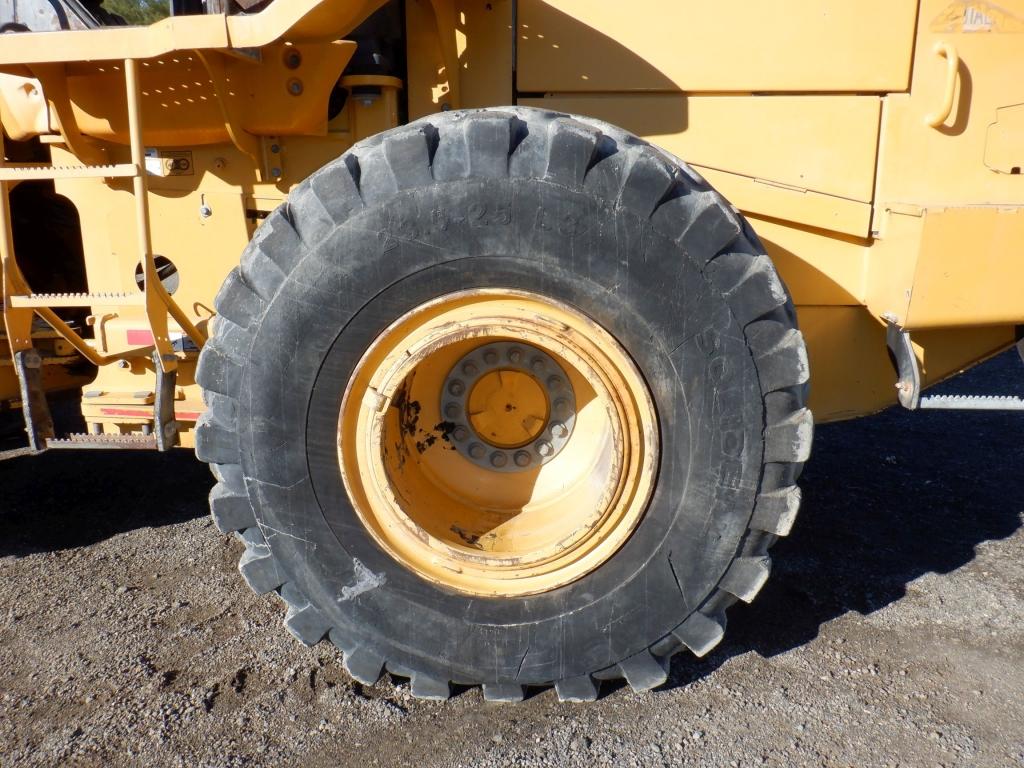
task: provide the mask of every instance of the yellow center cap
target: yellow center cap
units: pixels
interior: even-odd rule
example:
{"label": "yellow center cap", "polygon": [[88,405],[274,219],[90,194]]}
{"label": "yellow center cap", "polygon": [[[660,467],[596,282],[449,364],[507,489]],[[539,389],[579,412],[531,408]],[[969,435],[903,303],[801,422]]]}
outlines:
{"label": "yellow center cap", "polygon": [[524,372],[508,369],[490,371],[482,376],[472,389],[467,402],[470,424],[481,438],[497,448],[515,448],[525,445],[542,434],[548,419],[549,407],[544,388],[535,378]]}

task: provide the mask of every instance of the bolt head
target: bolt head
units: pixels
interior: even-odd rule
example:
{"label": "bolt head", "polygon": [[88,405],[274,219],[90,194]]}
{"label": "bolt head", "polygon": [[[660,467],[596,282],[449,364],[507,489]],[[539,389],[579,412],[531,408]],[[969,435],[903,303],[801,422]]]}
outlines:
{"label": "bolt head", "polygon": [[538,454],[545,458],[551,456],[553,452],[553,448],[551,444],[547,441],[543,441],[538,443],[536,447]]}
{"label": "bolt head", "polygon": [[499,468],[504,467],[508,461],[508,456],[504,452],[496,451],[491,454],[490,461],[493,466]]}
{"label": "bolt head", "polygon": [[526,467],[531,463],[532,457],[530,453],[526,451],[517,451],[514,457],[515,464],[520,467]]}

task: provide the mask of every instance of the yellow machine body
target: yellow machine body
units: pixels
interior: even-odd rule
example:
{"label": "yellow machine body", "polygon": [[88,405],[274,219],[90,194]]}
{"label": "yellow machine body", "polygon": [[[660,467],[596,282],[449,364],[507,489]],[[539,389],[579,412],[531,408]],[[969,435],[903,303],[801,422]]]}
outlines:
{"label": "yellow machine body", "polygon": [[[185,446],[203,405],[192,375],[218,288],[261,221],[302,179],[358,141],[400,123],[446,109],[516,104],[586,115],[620,125],[686,161],[747,216],[793,294],[810,357],[813,410],[818,422],[864,415],[896,402],[896,376],[885,345],[888,324],[910,332],[925,387],[1013,345],[1024,315],[1024,33],[1024,0],[861,0],[720,0],[634,0],[629,5],[599,0],[405,0],[406,78],[343,75],[357,45],[347,38],[384,0],[276,0],[253,15],[176,17],[145,27],[4,35],[0,41],[0,121],[9,142],[41,139],[52,162],[37,166],[7,162],[1,169],[6,344],[13,352],[33,344],[33,315],[97,366],[95,379],[83,386],[83,416],[95,433],[134,434],[152,423],[154,365],[177,369],[175,412]],[[20,180],[48,177],[79,212],[89,293],[83,297],[34,294],[14,251],[7,197]],[[91,337],[60,321],[59,307],[84,306]],[[5,354],[0,399],[17,401],[19,383]],[[328,120],[329,97],[338,84],[350,92],[343,111]],[[177,285],[164,290],[158,279],[161,258],[177,267]]]}

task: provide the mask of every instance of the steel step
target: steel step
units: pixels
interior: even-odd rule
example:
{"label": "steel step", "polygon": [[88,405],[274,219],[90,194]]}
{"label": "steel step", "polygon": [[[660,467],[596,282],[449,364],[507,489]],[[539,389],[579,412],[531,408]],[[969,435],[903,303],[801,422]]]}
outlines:
{"label": "steel step", "polygon": [[81,433],[73,433],[64,438],[56,439],[52,438],[46,440],[46,449],[103,449],[158,450],[158,445],[155,435],[138,435],[134,434],[114,435],[93,435]]}
{"label": "steel step", "polygon": [[145,302],[145,294],[140,291],[136,292],[67,293],[13,295],[6,297],[7,305],[13,308],[24,307],[88,307],[94,305],[118,305],[143,306]]}
{"label": "steel step", "polygon": [[962,395],[933,395],[920,398],[919,409],[970,410],[1003,411],[1024,411],[1024,399],[1014,396],[984,396]]}
{"label": "steel step", "polygon": [[47,164],[3,165],[0,168],[0,181],[7,181],[12,182],[34,180],[48,180],[78,178],[100,178],[133,177],[139,174],[138,167],[132,163],[89,166],[88,165],[54,166]]}

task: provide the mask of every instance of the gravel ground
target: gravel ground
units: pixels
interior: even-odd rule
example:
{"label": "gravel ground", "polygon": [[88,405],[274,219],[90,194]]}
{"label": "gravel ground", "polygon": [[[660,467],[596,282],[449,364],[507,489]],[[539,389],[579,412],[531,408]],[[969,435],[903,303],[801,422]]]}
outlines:
{"label": "gravel ground", "polygon": [[[484,705],[477,689],[440,704],[415,701],[401,679],[364,687],[347,677],[334,650],[324,644],[307,650],[282,630],[283,604],[250,594],[235,569],[242,545],[216,531],[205,512],[210,475],[191,455],[55,453],[33,458],[14,448],[0,455],[0,586],[0,765],[315,766],[695,765],[1024,766],[1024,477],[1019,469],[1024,422],[1015,414],[891,412],[818,429],[815,454],[805,470],[803,514],[790,538],[777,544],[774,575],[753,605],[734,608],[725,642],[703,661],[677,655],[668,685],[645,695],[607,684],[594,705],[562,705],[546,690],[517,706]],[[1024,392],[1020,360],[1006,354],[944,387],[948,391]]]}

